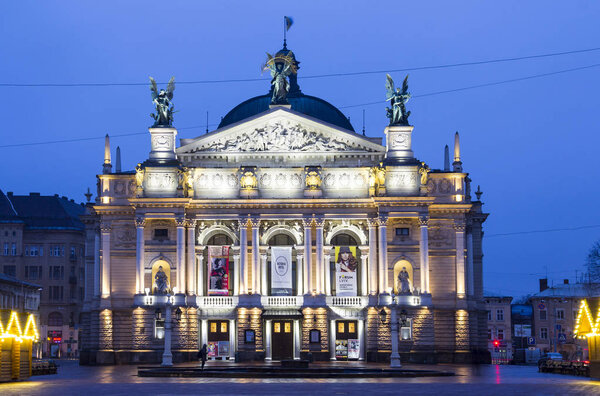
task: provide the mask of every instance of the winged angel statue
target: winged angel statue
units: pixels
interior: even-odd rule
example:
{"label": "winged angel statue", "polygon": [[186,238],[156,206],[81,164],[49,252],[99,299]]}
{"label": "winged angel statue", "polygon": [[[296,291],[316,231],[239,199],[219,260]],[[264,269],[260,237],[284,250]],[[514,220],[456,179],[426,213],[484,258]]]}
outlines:
{"label": "winged angel statue", "polygon": [[156,109],[156,114],[152,113],[151,117],[155,120],[154,127],[159,126],[171,126],[173,121],[174,106],[172,102],[174,89],[175,89],[174,77],[171,77],[166,90],[162,89],[158,92],[157,84],[153,77],[150,77],[151,87],[150,85],[152,99]]}
{"label": "winged angel statue", "polygon": [[286,78],[290,75],[297,72],[296,66],[294,60],[294,55],[292,51],[289,51],[287,55],[277,54],[274,58],[271,54],[267,53],[267,60],[262,69],[263,71],[270,70],[272,78],[271,83],[273,87],[273,92],[271,102],[271,104],[288,104],[287,99],[287,95],[289,91],[289,84]]}
{"label": "winged angel statue", "polygon": [[387,92],[386,97],[386,101],[391,101],[391,108],[386,108],[387,112],[387,116],[390,120],[390,125],[408,125],[408,118],[410,114],[410,111],[406,111],[405,103],[412,97],[408,91],[408,74],[403,81],[402,89],[399,88],[395,89],[394,82],[391,76],[387,74],[386,88]]}

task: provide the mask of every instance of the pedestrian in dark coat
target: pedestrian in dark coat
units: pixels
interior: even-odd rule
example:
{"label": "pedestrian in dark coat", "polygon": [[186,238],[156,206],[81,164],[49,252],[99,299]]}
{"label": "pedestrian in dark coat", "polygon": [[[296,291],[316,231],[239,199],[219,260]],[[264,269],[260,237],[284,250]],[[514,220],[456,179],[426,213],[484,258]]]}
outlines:
{"label": "pedestrian in dark coat", "polygon": [[208,345],[204,344],[203,345],[199,351],[198,353],[198,357],[201,362],[202,366],[202,370],[203,370],[207,359],[207,346]]}

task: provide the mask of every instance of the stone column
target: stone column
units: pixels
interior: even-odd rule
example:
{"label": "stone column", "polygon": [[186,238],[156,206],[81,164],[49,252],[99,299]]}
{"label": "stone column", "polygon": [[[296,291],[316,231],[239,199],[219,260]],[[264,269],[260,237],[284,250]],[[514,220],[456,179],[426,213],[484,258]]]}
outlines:
{"label": "stone column", "polygon": [[301,338],[300,321],[297,319],[293,320],[294,350],[293,356],[294,360],[299,360],[300,358],[301,344],[300,340]]}
{"label": "stone column", "polygon": [[379,231],[379,293],[384,294],[388,292],[388,279],[387,246],[387,229],[388,215],[380,215],[378,219]]}
{"label": "stone column", "polygon": [[135,219],[136,229],[136,294],[143,294],[145,285],[144,284],[144,260],[145,244],[144,233],[145,217],[140,216]]}
{"label": "stone column", "polygon": [[360,349],[359,350],[359,361],[361,361],[365,360],[366,340],[365,334],[364,331],[364,320],[359,318],[358,323],[358,332],[357,337],[358,335]]}
{"label": "stone column", "polygon": [[236,253],[233,257],[234,261],[234,295],[238,295],[241,294],[240,291],[241,270],[240,269],[240,255]]}
{"label": "stone column", "polygon": [[201,319],[200,324],[201,328],[200,331],[200,347],[202,347],[205,343],[207,346],[208,342],[208,323],[207,319]]}
{"label": "stone column", "polygon": [[420,234],[420,260],[421,264],[420,268],[421,292],[424,293],[429,293],[429,261],[428,238],[428,228],[429,216],[419,216]]}
{"label": "stone column", "polygon": [[111,261],[111,251],[110,247],[111,227],[110,223],[106,222],[103,222],[100,227],[101,227],[101,234],[102,256],[102,264],[101,291],[101,297],[106,298],[110,297],[111,287],[110,279],[111,267],[110,269]]}
{"label": "stone column", "polygon": [[464,236],[465,232],[465,226],[464,222],[459,220],[455,220],[454,227],[456,234],[456,292],[458,297],[465,297],[465,259],[464,255],[465,245],[465,240]]}
{"label": "stone column", "polygon": [[336,357],[335,345],[336,343],[336,321],[334,320],[330,320],[330,344],[329,348],[330,354],[330,360],[333,361],[337,360]]}
{"label": "stone column", "polygon": [[272,335],[272,329],[271,320],[267,319],[265,322],[265,358],[266,361],[271,361],[272,359],[271,343]]}
{"label": "stone column", "polygon": [[321,294],[325,293],[324,284],[324,254],[323,239],[324,219],[320,218],[315,218],[316,238],[316,255],[315,278],[315,287],[317,294]]}
{"label": "stone column", "polygon": [[101,276],[100,253],[100,232],[96,228],[94,236],[94,281],[94,297],[99,297],[101,293]]}
{"label": "stone column", "polygon": [[237,329],[235,324],[235,320],[231,319],[229,321],[229,340],[230,344],[229,355],[229,359],[231,360],[235,359],[235,353],[237,350],[237,342],[236,344],[237,336]]}
{"label": "stone column", "polygon": [[[329,296],[332,295],[332,290],[331,271],[330,267],[331,255],[329,254],[325,254],[324,257],[323,265],[324,281],[325,285],[324,289],[324,293]],[[327,252],[329,252],[331,247],[327,247]]]}
{"label": "stone column", "polygon": [[368,226],[369,248],[368,271],[369,283],[368,281],[369,288],[368,292],[373,295],[378,293],[378,280],[377,273],[378,275],[377,254],[377,231],[376,227],[378,222],[372,218],[367,219]]}
{"label": "stone column", "polygon": [[312,241],[312,218],[303,218],[304,236],[304,291],[308,294],[312,293],[315,288],[313,285],[313,277],[311,265]]}
{"label": "stone column", "polygon": [[362,248],[361,251],[361,260],[360,275],[361,279],[360,286],[360,291],[358,295],[366,296],[369,294],[368,291],[367,280],[368,282],[367,267],[367,262],[368,258],[367,253]]}
{"label": "stone column", "polygon": [[181,293],[185,293],[185,289],[186,285],[185,279],[185,228],[186,222],[183,217],[176,217],[177,238],[176,247],[177,285],[177,294]]}
{"label": "stone column", "polygon": [[263,254],[262,256],[261,254],[261,294],[265,296],[268,294],[267,270],[267,261],[268,257],[267,254]]}
{"label": "stone column", "polygon": [[472,225],[469,224],[467,227],[467,241],[466,239],[467,247],[467,264],[468,266],[467,271],[468,287],[467,291],[468,295],[474,295],[474,271],[473,248],[473,242]]}
{"label": "stone column", "polygon": [[303,254],[297,254],[296,257],[296,276],[297,294],[298,296],[302,296],[304,292],[304,278],[303,273],[304,275],[303,258]]}
{"label": "stone column", "polygon": [[260,245],[259,236],[259,232],[260,220],[256,218],[252,218],[250,222],[252,229],[252,270],[252,286],[253,284],[252,290],[253,294],[258,294],[261,292],[260,281],[260,260],[259,243]]}
{"label": "stone column", "polygon": [[187,228],[187,267],[186,271],[187,275],[187,294],[192,295],[196,295],[196,264],[195,241],[195,231],[196,221],[192,219],[188,221]]}
{"label": "stone column", "polygon": [[199,296],[204,296],[204,291],[206,283],[204,277],[204,273],[203,254],[204,246],[200,246],[200,253],[196,254],[197,270],[197,281],[196,294]]}
{"label": "stone column", "polygon": [[247,294],[249,290],[250,286],[248,282],[247,259],[247,232],[248,220],[244,218],[239,220],[239,232],[240,254],[240,261],[239,259],[240,269],[239,294]]}

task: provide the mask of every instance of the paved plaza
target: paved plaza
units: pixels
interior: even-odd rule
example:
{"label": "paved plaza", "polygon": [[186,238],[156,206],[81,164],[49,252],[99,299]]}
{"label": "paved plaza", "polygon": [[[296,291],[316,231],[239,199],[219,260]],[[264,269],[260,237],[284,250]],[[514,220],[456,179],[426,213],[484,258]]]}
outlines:
{"label": "paved plaza", "polygon": [[537,367],[525,366],[505,366],[483,365],[477,367],[453,365],[406,365],[412,369],[433,369],[456,372],[456,376],[446,377],[370,379],[249,379],[195,378],[141,378],[137,376],[137,366],[106,366],[100,367],[80,366],[74,361],[61,361],[57,375],[37,376],[26,382],[0,384],[0,395],[127,395],[147,394],[160,395],[223,394],[238,395],[325,395],[329,396],[351,394],[369,395],[376,391],[378,395],[404,394],[417,395],[441,395],[452,394],[473,395],[591,395],[600,393],[600,381],[592,381],[586,378],[562,375],[537,373]]}

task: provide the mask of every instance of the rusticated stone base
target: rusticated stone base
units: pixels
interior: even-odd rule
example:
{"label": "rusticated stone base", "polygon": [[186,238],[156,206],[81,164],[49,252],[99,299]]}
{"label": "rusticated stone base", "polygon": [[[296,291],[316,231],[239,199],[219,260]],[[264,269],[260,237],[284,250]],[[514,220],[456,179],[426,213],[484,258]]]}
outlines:
{"label": "rusticated stone base", "polygon": [[[163,350],[148,350],[144,351],[130,350],[107,351],[85,350],[80,353],[80,365],[110,365],[141,364],[160,364],[162,361]],[[189,350],[187,351],[172,351],[173,363],[189,362],[198,360],[198,351]]]}

